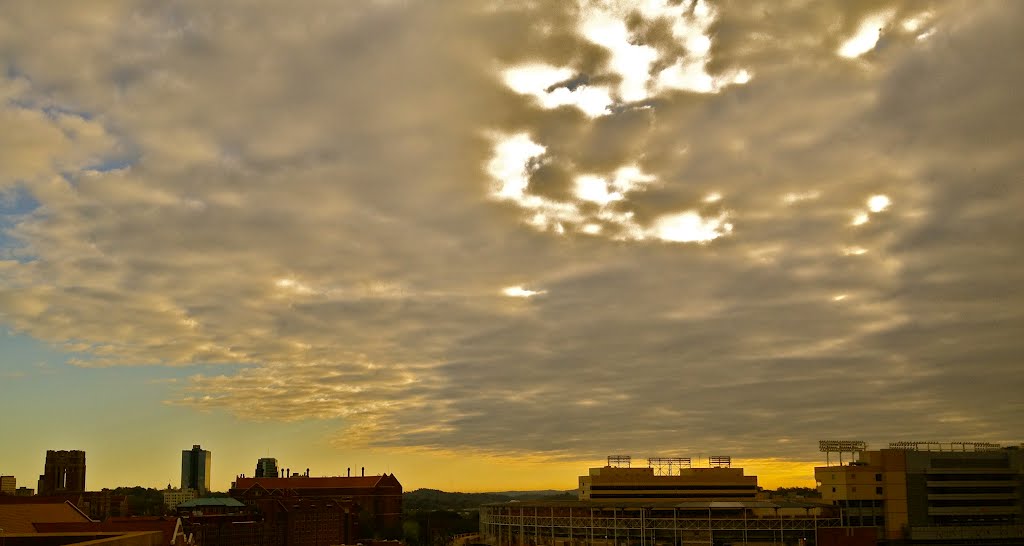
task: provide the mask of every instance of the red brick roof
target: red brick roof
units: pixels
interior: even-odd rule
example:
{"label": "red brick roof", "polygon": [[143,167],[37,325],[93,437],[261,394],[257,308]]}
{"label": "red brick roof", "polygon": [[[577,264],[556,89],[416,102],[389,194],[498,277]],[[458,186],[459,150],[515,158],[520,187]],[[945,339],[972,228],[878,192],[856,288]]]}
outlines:
{"label": "red brick roof", "polygon": [[37,533],[34,524],[60,522],[88,523],[92,522],[88,517],[69,502],[58,502],[56,503],[0,503],[0,526],[6,534]]}
{"label": "red brick roof", "polygon": [[268,490],[281,489],[337,488],[373,488],[382,480],[383,476],[347,477],[340,476],[336,477],[306,477],[272,478],[254,478],[248,477],[236,479],[235,488],[240,489],[247,489],[258,484]]}
{"label": "red brick roof", "polygon": [[43,496],[29,496],[0,495],[0,504],[60,504],[68,502],[74,505],[81,499],[81,494],[69,494],[67,495]]}
{"label": "red brick roof", "polygon": [[164,537],[163,544],[174,544],[177,536],[181,531],[178,518],[174,517],[124,517],[122,518],[109,518],[102,522],[41,522],[34,525],[37,531],[41,533],[87,532],[124,532],[161,531]]}

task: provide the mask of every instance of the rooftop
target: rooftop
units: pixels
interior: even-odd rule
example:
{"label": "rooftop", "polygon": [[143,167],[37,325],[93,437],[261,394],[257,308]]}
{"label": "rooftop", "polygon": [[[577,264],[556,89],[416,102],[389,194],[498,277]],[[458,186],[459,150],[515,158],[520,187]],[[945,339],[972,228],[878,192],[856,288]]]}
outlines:
{"label": "rooftop", "polygon": [[601,510],[650,508],[665,509],[704,510],[754,508],[816,508],[830,505],[817,502],[778,501],[758,500],[705,500],[678,502],[674,501],[643,500],[605,501],[565,500],[552,500],[520,501],[515,500],[497,503],[489,503],[484,506],[508,506],[566,508],[597,509]]}
{"label": "rooftop", "polygon": [[69,502],[58,502],[56,503],[34,503],[0,504],[0,526],[6,534],[29,534],[38,532],[33,524],[40,523],[65,522],[82,522],[87,523],[92,522],[88,517]]}
{"label": "rooftop", "polygon": [[241,507],[245,507],[245,504],[233,498],[227,497],[210,497],[208,498],[200,498],[189,500],[177,505],[178,508],[211,507],[232,507],[236,508]]}
{"label": "rooftop", "polygon": [[247,489],[257,484],[269,490],[278,489],[336,488],[369,488],[376,487],[387,475],[379,476],[366,476],[348,477],[342,476],[320,477],[307,477],[303,476],[282,478],[264,477],[259,478],[249,477],[243,477],[237,478],[234,489]]}

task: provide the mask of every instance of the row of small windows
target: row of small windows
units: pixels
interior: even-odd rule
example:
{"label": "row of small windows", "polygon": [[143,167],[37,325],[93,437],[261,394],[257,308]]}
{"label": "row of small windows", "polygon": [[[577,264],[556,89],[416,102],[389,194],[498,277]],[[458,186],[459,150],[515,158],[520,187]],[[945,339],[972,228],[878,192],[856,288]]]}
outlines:
{"label": "row of small windows", "polygon": [[935,458],[931,460],[931,467],[936,469],[943,468],[968,468],[1001,469],[1010,467],[1009,458],[1003,457],[1001,458],[981,458],[975,459],[953,458]]}
{"label": "row of small windows", "polygon": [[[875,487],[875,494],[880,495],[884,494],[883,493],[883,487]],[[851,487],[851,492],[857,492],[857,488],[858,487],[855,486]],[[832,493],[836,493],[837,490],[836,487],[832,487]]]}
{"label": "row of small windows", "polygon": [[1013,506],[1017,504],[1017,500],[1013,499],[968,499],[956,500],[940,499],[938,500],[930,500],[929,505],[937,507],[983,507],[990,506],[994,507]]}
{"label": "row of small windows", "polygon": [[[883,478],[881,473],[877,473],[873,475],[876,482],[881,482]],[[855,480],[857,475],[855,473],[851,473],[850,475],[849,473],[849,479],[851,480]],[[831,476],[832,480],[836,480],[836,474],[832,474]]]}
{"label": "row of small windows", "polygon": [[987,486],[953,487],[942,487],[928,486],[928,494],[1011,494],[1017,491],[1016,485],[997,485]]}
{"label": "row of small windows", "polygon": [[926,476],[928,481],[997,481],[1012,482],[1016,479],[1015,475],[1009,473],[977,474],[960,474],[950,473],[934,474],[930,473]]}

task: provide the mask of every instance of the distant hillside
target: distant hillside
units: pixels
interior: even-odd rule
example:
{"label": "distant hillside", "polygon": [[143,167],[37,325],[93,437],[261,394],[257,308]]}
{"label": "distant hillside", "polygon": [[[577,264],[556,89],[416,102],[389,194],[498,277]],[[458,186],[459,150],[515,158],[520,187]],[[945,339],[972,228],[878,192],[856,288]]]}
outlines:
{"label": "distant hillside", "polygon": [[550,490],[536,491],[515,491],[496,493],[470,493],[448,492],[432,489],[418,489],[403,493],[403,508],[405,512],[448,510],[453,511],[459,511],[475,509],[484,504],[506,502],[513,500],[526,500],[576,498],[575,490],[565,491]]}
{"label": "distant hillside", "polygon": [[509,496],[520,499],[527,498],[534,499],[555,496],[559,496],[567,494],[572,494],[575,498],[576,494],[576,490],[570,490],[566,491],[560,490],[540,490],[536,491],[509,491],[495,492],[494,494]]}

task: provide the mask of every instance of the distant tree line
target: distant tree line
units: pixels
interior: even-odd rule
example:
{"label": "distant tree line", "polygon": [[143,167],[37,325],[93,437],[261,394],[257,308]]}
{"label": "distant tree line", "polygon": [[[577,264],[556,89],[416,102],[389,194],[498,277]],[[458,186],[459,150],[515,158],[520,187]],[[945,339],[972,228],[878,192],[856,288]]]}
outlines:
{"label": "distant tree line", "polygon": [[419,489],[403,493],[403,511],[407,513],[442,510],[455,511],[475,510],[483,504],[507,502],[513,500],[569,500],[578,498],[575,490],[562,492],[527,492],[517,493],[513,495],[501,493],[471,493],[447,492],[434,489]]}
{"label": "distant tree line", "polygon": [[140,516],[159,516],[166,515],[168,512],[164,504],[163,497],[160,490],[138,486],[131,487],[118,487],[112,490],[112,493],[116,495],[123,495],[127,497],[128,508],[129,514]]}
{"label": "distant tree line", "polygon": [[460,534],[479,532],[479,507],[484,504],[508,502],[514,500],[564,500],[577,498],[575,491],[557,492],[523,492],[514,494],[492,493],[470,493],[446,492],[434,489],[419,489],[403,493],[403,537],[409,546],[431,546],[449,544],[451,538]]}
{"label": "distant tree line", "polygon": [[820,493],[816,488],[802,487],[782,487],[775,490],[774,492],[776,496],[789,497],[818,498],[822,498]]}
{"label": "distant tree line", "polygon": [[[173,515],[175,510],[166,508],[161,490],[139,486],[125,486],[111,489],[112,495],[125,495],[128,505],[128,514],[138,516],[154,516]],[[229,497],[227,492],[207,492],[203,497]]]}

